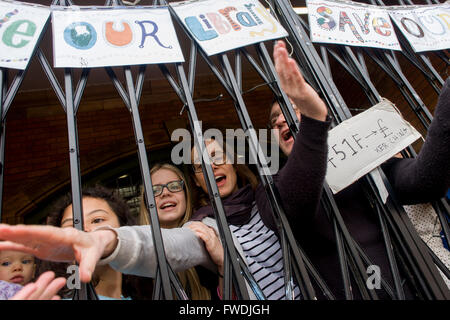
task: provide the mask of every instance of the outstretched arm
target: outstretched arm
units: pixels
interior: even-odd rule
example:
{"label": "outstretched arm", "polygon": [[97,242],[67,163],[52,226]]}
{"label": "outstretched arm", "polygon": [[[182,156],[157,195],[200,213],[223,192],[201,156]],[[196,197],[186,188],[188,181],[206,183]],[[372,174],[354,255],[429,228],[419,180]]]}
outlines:
{"label": "outstretched arm", "polygon": [[[115,269],[123,273],[155,278],[157,266],[157,258],[150,226],[144,226],[122,227],[114,230],[117,232],[118,243],[113,253],[99,262],[102,264],[108,264]],[[206,250],[202,240],[198,238],[191,229],[184,227],[183,228],[161,229],[165,253],[168,262],[175,272],[183,271],[198,265],[202,265],[214,271],[214,266]]]}
{"label": "outstretched arm", "polygon": [[90,281],[97,262],[102,256],[112,252],[116,240],[114,232],[109,230],[103,230],[96,232],[83,232],[73,228],[60,228],[52,226],[32,225],[19,225],[13,226],[5,224],[0,224],[0,239],[5,240],[0,242],[0,250],[15,250],[29,253],[40,259],[61,262],[70,262],[74,260],[78,261],[80,265],[79,271],[81,281],[86,282]]}
{"label": "outstretched arm", "polygon": [[[0,243],[0,250],[16,250],[26,252],[34,255],[40,259],[61,262],[70,262],[75,259],[79,264],[79,273],[81,282],[89,282],[97,264],[103,256],[103,264],[108,263],[117,270],[126,273],[149,277],[154,277],[156,273],[156,256],[151,231],[148,226],[123,227],[109,230],[97,230],[93,232],[85,232],[70,228],[61,228],[50,226],[27,226],[23,225],[13,226],[1,224],[0,229],[0,239],[7,240]],[[187,269],[197,265],[202,265],[214,269],[202,241],[195,236],[194,232],[186,228],[176,228],[174,229],[162,229],[163,241],[167,259],[175,272]]]}
{"label": "outstretched arm", "polygon": [[450,186],[450,78],[447,78],[446,82],[442,90],[434,113],[434,117],[427,134],[425,142],[418,156],[414,159],[392,159],[388,161],[382,166],[400,201],[404,204],[411,204],[431,201],[443,197]]}

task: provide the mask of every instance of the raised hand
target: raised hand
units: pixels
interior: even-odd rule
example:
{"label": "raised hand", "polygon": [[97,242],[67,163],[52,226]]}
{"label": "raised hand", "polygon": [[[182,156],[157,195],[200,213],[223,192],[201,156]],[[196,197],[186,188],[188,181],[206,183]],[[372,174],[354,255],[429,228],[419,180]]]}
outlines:
{"label": "raised hand", "polygon": [[281,87],[298,108],[302,114],[315,119],[323,121],[326,119],[327,113],[327,109],[325,104],[314,89],[305,81],[299,68],[295,60],[289,57],[284,41],[278,41],[274,47],[273,54],[275,64],[275,68],[279,76]]}
{"label": "raised hand", "polygon": [[32,226],[20,225],[12,226],[4,224],[0,224],[0,239],[7,240],[0,242],[0,250],[15,250],[29,253],[40,259],[61,262],[69,262],[76,260],[79,264],[80,280],[83,282],[89,282],[96,265],[100,258],[111,253],[117,244],[115,231],[103,230],[88,233],[80,231],[73,228],[61,228],[50,226]]}

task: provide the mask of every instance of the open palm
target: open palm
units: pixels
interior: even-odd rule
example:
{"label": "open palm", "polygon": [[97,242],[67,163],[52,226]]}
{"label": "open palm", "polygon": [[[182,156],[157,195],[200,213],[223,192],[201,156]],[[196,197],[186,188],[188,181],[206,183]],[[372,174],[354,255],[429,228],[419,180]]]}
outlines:
{"label": "open palm", "polygon": [[7,240],[0,242],[0,250],[16,250],[28,253],[33,255],[40,259],[61,262],[69,262],[76,260],[80,265],[80,280],[84,282],[90,281],[92,273],[104,250],[104,246],[100,240],[98,232],[90,233],[80,231],[73,228],[61,228],[50,226],[33,226],[19,225],[13,226],[0,224],[0,239]]}

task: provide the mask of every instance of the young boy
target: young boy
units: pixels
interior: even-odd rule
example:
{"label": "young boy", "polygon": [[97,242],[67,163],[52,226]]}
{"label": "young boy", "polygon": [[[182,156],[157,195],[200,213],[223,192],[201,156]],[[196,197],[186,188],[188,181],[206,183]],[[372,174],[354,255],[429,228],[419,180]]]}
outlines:
{"label": "young boy", "polygon": [[25,285],[32,281],[34,277],[36,268],[35,259],[32,255],[16,251],[8,251],[0,251],[0,300],[9,299],[21,289]]}

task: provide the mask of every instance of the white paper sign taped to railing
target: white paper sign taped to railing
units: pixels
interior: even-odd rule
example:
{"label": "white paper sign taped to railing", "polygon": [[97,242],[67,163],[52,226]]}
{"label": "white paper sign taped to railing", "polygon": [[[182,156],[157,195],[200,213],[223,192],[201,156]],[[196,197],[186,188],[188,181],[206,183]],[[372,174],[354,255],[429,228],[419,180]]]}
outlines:
{"label": "white paper sign taped to railing", "polygon": [[402,150],[421,137],[420,133],[412,126],[402,118],[391,102],[387,100],[383,101],[367,110],[343,122],[334,128],[329,133],[328,144],[328,162],[326,180],[333,192],[336,193],[345,188]]}
{"label": "white paper sign taped to railing", "polygon": [[24,70],[27,66],[45,25],[50,15],[50,9],[47,7],[13,1],[0,1],[0,67]]}
{"label": "white paper sign taped to railing", "polygon": [[235,0],[231,1],[221,0],[200,0],[196,1],[188,1],[173,3],[170,4],[188,31],[201,47],[207,55],[212,55],[263,41],[286,37],[288,34],[275,18],[256,0]]}
{"label": "white paper sign taped to railing", "polygon": [[391,17],[408,41],[415,52],[419,52],[437,50],[441,50],[450,48],[450,3],[446,3],[433,5],[414,6],[409,8],[401,7],[391,7],[389,11]]}
{"label": "white paper sign taped to railing", "polygon": [[310,29],[310,37],[313,42],[340,44],[352,46],[373,47],[395,50],[401,50],[400,46],[387,10],[376,6],[349,2],[335,1],[307,0],[308,14]]}
{"label": "white paper sign taped to railing", "polygon": [[168,7],[97,7],[66,7],[52,6],[52,17],[54,52],[54,67],[78,67],[82,68],[147,64],[184,62],[183,56],[170,15]]}

